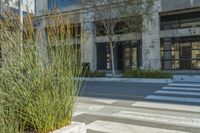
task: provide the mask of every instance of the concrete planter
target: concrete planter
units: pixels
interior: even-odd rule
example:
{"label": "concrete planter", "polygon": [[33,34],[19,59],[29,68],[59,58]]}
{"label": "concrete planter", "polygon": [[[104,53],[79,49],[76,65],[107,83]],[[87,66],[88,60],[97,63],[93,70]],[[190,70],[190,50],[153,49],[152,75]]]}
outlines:
{"label": "concrete planter", "polygon": [[72,122],[71,124],[67,126],[57,130],[53,131],[52,133],[86,133],[86,125],[83,123],[76,122]]}
{"label": "concrete planter", "polygon": [[193,82],[200,83],[200,75],[174,75],[173,78],[174,81],[183,82]]}

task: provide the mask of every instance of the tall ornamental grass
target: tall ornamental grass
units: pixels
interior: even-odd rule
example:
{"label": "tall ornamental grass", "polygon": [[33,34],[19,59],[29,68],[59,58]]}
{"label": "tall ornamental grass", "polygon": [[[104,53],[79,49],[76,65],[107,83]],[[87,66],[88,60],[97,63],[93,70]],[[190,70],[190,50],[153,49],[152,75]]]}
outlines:
{"label": "tall ornamental grass", "polygon": [[72,79],[75,77],[79,77],[83,73],[80,61],[80,54],[79,50],[78,39],[75,39],[79,29],[77,21],[77,17],[73,14],[65,14],[65,15],[56,13],[41,17],[34,17],[30,14],[25,16],[24,19],[23,28],[22,29],[19,16],[11,12],[6,12],[0,21],[0,36],[2,52],[0,75],[0,133],[15,133],[19,132],[22,133],[27,132],[44,133],[48,133],[62,127],[69,125],[72,118],[73,108],[75,104],[77,95],[81,85],[81,81]]}

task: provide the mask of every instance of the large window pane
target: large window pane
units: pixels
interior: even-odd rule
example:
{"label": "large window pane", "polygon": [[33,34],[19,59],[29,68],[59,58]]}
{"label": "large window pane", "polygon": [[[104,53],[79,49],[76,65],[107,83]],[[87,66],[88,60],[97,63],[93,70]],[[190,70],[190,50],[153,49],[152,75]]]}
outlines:
{"label": "large window pane", "polygon": [[56,0],[48,0],[48,8],[49,10],[53,10],[55,8],[56,4]]}
{"label": "large window pane", "polygon": [[172,69],[175,69],[176,70],[180,68],[179,60],[173,60],[172,65]]}
{"label": "large window pane", "polygon": [[161,28],[162,30],[175,29],[179,28],[179,23],[177,19],[176,21],[162,22],[161,23]]}
{"label": "large window pane", "polygon": [[200,58],[200,50],[192,50],[192,59],[195,59]]}
{"label": "large window pane", "polygon": [[180,28],[186,28],[199,27],[200,25],[200,18],[194,18],[190,19],[186,19],[180,20]]}
{"label": "large window pane", "polygon": [[196,49],[200,50],[200,42],[193,42],[192,45],[192,49]]}
{"label": "large window pane", "polygon": [[182,38],[166,38],[161,40],[161,49],[162,69],[168,70],[170,69],[177,70],[175,69],[185,70],[196,69],[200,69],[200,42],[199,37],[186,37]]}
{"label": "large window pane", "polygon": [[178,51],[172,51],[172,59],[179,59],[180,57],[180,52]]}
{"label": "large window pane", "polygon": [[80,0],[71,0],[72,4],[80,4]]}
{"label": "large window pane", "polygon": [[48,8],[49,10],[53,10],[55,7],[59,9],[60,9],[73,5],[79,4],[80,2],[80,0],[48,0]]}
{"label": "large window pane", "polygon": [[193,13],[188,13],[175,15],[163,16],[161,16],[161,30],[177,29],[185,28],[200,27],[200,12],[191,12]]}
{"label": "large window pane", "polygon": [[172,50],[179,50],[179,43],[175,42],[174,42],[170,45],[172,45]]}
{"label": "large window pane", "polygon": [[192,69],[200,69],[200,58],[196,60],[192,60]]}

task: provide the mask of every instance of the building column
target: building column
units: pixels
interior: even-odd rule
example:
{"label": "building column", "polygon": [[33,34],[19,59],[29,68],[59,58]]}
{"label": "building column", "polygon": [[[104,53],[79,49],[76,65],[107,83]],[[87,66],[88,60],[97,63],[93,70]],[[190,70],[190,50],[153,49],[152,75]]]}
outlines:
{"label": "building column", "polygon": [[153,7],[152,16],[147,16],[143,15],[143,23],[144,29],[142,33],[142,68],[145,69],[153,69],[155,70],[160,69],[160,20],[159,13],[161,5],[160,1],[158,0],[156,0],[154,3]]}
{"label": "building column", "polygon": [[81,47],[81,59],[82,63],[89,63],[90,65],[90,70],[92,71],[96,71],[97,69],[97,59],[95,39],[96,36],[95,31],[95,26],[92,20],[93,20],[93,16],[92,13],[86,13],[88,14],[83,14],[82,19],[82,30]]}

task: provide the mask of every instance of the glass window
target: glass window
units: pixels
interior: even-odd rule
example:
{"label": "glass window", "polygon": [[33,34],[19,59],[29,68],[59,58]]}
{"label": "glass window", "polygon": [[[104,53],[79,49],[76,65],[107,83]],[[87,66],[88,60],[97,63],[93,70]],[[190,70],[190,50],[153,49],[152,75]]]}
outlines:
{"label": "glass window", "polygon": [[73,5],[78,4],[80,4],[80,0],[71,0],[71,2]]}
{"label": "glass window", "polygon": [[200,18],[194,18],[190,19],[186,19],[180,20],[180,28],[186,28],[199,27],[200,25]]}
{"label": "glass window", "polygon": [[106,30],[103,24],[99,22],[97,22],[96,25],[96,36],[103,36],[107,35],[106,32]]}
{"label": "glass window", "polygon": [[107,44],[106,49],[106,61],[107,65],[106,63],[106,69],[109,70],[111,69],[111,57],[109,44]]}
{"label": "glass window", "polygon": [[161,16],[161,30],[177,29],[181,28],[185,28],[200,27],[200,12],[191,12],[193,13],[188,13],[175,15],[163,16]]}
{"label": "glass window", "polygon": [[56,0],[48,0],[48,8],[49,10],[53,10],[54,9],[56,4],[55,5]]}
{"label": "glass window", "polygon": [[175,70],[180,68],[179,61],[180,60],[173,60],[172,65],[172,69],[176,69]]}
{"label": "glass window", "polygon": [[200,69],[200,60],[192,60],[192,69]]}
{"label": "glass window", "polygon": [[172,59],[179,59],[180,58],[179,53],[180,55],[179,51],[172,51]]}
{"label": "glass window", "polygon": [[69,6],[70,6],[70,0],[57,0],[57,4],[59,9]]}
{"label": "glass window", "polygon": [[80,0],[48,0],[48,8],[49,10],[53,10],[55,8],[61,9],[69,6],[79,4],[80,2]]}
{"label": "glass window", "polygon": [[176,43],[172,43],[172,50],[179,50],[179,43],[175,42]]}
{"label": "glass window", "polygon": [[176,21],[162,22],[161,23],[161,28],[162,30],[175,29],[179,28],[179,23],[177,19]]}
{"label": "glass window", "polygon": [[200,57],[200,50],[192,50],[192,59],[196,59]]}
{"label": "glass window", "polygon": [[181,69],[185,70],[196,69],[200,69],[200,42],[199,37],[187,37],[182,38],[178,38],[164,39],[161,40],[161,55],[162,69],[168,70],[171,69]]}
{"label": "glass window", "polygon": [[196,49],[200,50],[200,42],[193,42],[192,45],[192,49]]}

